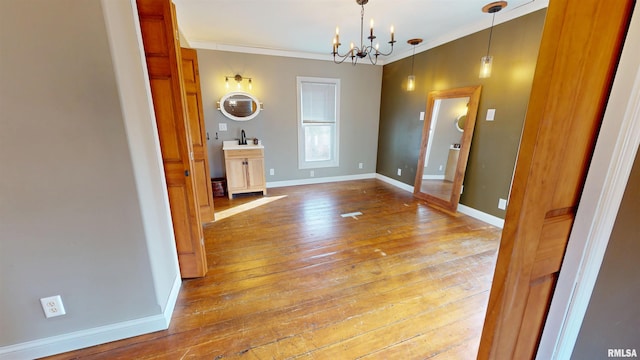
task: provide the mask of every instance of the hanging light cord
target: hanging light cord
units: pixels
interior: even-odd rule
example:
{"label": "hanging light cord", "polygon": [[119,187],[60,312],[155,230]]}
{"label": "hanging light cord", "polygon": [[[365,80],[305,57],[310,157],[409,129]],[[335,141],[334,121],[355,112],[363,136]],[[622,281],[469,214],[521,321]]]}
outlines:
{"label": "hanging light cord", "polygon": [[413,45],[413,51],[412,62],[412,66],[411,75],[414,75],[414,67],[415,51],[415,45]]}
{"label": "hanging light cord", "polygon": [[492,33],[494,25],[495,17],[495,13],[498,11],[494,11],[493,13],[492,24],[490,30],[488,46],[487,52],[487,56],[489,56],[490,52],[490,48],[492,37]]}
{"label": "hanging light cord", "polygon": [[[363,28],[363,21],[365,9],[364,8],[364,4],[365,3],[361,4],[361,27],[360,25],[361,38],[360,49],[365,49],[364,42],[364,38],[363,33],[364,35]],[[371,41],[373,41],[372,39]]]}

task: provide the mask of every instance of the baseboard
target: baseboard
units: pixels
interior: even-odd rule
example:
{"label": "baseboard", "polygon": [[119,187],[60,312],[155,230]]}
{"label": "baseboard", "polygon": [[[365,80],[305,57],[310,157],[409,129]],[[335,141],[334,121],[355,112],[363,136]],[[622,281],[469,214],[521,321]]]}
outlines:
{"label": "baseboard", "polygon": [[352,175],[329,177],[325,177],[302,179],[282,181],[268,182],[266,183],[267,188],[276,188],[280,187],[293,186],[315,184],[325,183],[346,181],[368,179],[372,179],[376,177],[376,174],[372,173],[368,173],[364,174]]}
{"label": "baseboard", "polygon": [[380,174],[376,172],[375,177],[375,178],[397,187],[408,192],[413,193],[414,189],[414,187],[399,181]]}
{"label": "baseboard", "polygon": [[445,175],[423,175],[423,180],[445,180]]}
{"label": "baseboard", "polygon": [[502,228],[504,227],[504,219],[488,214],[462,204],[458,204],[458,212],[459,212],[477,219],[497,227]]}
{"label": "baseboard", "polygon": [[175,307],[181,286],[182,281],[180,273],[178,273],[175,278],[170,292],[167,301],[163,314],[166,324],[165,329],[169,327],[171,320]]}
{"label": "baseboard", "polygon": [[33,359],[62,353],[92,346],[163,330],[168,329],[181,284],[181,280],[178,274],[175,280],[163,313],[138,319],[93,328],[12,345],[0,347],[0,359],[4,360],[23,359]]}
{"label": "baseboard", "polygon": [[[459,203],[457,211],[461,213],[472,217],[489,224],[500,228],[504,228],[504,220],[495,216],[488,214],[464,205],[460,204]],[[380,174],[376,174],[376,178],[380,180],[388,183],[399,188],[407,191],[413,193],[414,189],[412,186],[406,184],[391,178],[385,176]]]}

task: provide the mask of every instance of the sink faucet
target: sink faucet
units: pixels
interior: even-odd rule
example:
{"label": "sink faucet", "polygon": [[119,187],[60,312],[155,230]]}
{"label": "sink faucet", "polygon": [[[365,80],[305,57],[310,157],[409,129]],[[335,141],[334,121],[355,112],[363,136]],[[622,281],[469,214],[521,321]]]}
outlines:
{"label": "sink faucet", "polygon": [[247,143],[245,131],[242,128],[241,133],[240,145],[246,145]]}

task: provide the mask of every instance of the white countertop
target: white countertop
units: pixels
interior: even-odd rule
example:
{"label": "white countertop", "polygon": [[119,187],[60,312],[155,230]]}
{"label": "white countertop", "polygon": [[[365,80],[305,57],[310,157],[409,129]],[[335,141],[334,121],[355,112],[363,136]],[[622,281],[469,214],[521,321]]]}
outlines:
{"label": "white countertop", "polygon": [[233,140],[229,141],[223,141],[223,150],[233,150],[254,149],[264,149],[264,148],[263,144],[255,145],[251,142],[246,145],[239,145],[237,140]]}

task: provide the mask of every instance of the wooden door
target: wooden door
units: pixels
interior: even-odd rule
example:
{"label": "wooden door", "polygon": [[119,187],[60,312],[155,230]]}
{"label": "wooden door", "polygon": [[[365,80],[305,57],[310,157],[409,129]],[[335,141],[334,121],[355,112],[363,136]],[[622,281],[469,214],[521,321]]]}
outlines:
{"label": "wooden door", "polygon": [[208,159],[207,136],[203,112],[201,91],[196,50],[193,49],[181,48],[183,82],[186,94],[187,109],[190,132],[191,143],[193,154],[193,174],[195,185],[196,197],[200,212],[200,218],[203,223],[214,221],[214,211],[213,196],[210,177],[210,172]]}
{"label": "wooden door", "polygon": [[551,0],[549,6],[513,181],[479,352],[478,359],[530,359],[535,356],[571,228],[608,96],[633,5],[633,0],[621,0],[614,4],[597,0]]}
{"label": "wooden door", "polygon": [[264,166],[264,158],[248,158],[246,162],[248,177],[247,185],[251,189],[263,190],[265,185]]}
{"label": "wooden door", "polygon": [[175,11],[170,0],[137,0],[137,5],[155,113],[168,192],[179,263],[182,277],[187,278],[205,276],[207,269],[202,227],[200,221],[199,209],[196,202],[195,187],[192,174],[193,168],[190,158],[191,144],[186,112],[185,100],[181,69]]}

